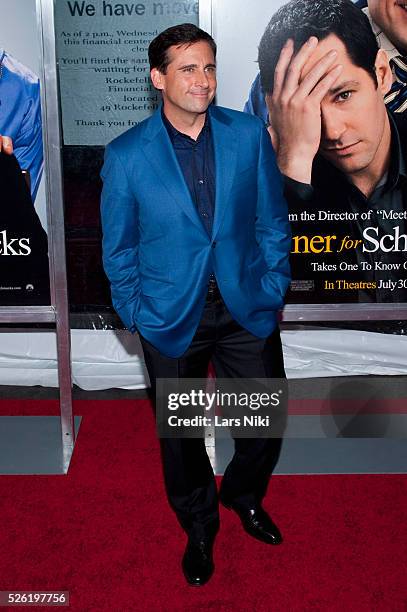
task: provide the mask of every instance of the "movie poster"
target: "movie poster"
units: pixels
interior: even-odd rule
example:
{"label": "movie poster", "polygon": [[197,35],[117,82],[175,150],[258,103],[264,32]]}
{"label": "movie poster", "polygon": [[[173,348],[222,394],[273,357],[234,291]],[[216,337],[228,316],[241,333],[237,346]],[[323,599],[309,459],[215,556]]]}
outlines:
{"label": "movie poster", "polygon": [[[319,143],[311,160],[312,167],[309,173],[295,172],[284,181],[293,236],[291,257],[292,281],[287,297],[287,303],[305,304],[390,303],[407,303],[407,180],[406,168],[407,140],[406,117],[392,106],[399,87],[394,63],[390,63],[390,79],[388,83],[376,83],[370,74],[346,58],[338,56],[343,66],[342,75],[324,98],[320,106],[321,120]],[[219,76],[218,103],[248,112],[261,118],[268,127],[277,153],[281,142],[286,146],[291,127],[287,111],[265,94],[259,68],[266,83],[270,83],[276,73],[269,74],[269,66],[275,66],[285,40],[269,37],[263,47],[263,67],[257,63],[263,35],[269,22],[286,3],[282,0],[266,1],[261,0],[243,17],[245,2],[225,2],[218,6],[214,20],[214,34],[223,51],[219,58]],[[229,33],[245,27],[245,45],[233,46]],[[395,53],[380,37],[377,42],[384,45],[386,61],[391,61]],[[298,151],[301,147],[302,130],[297,124],[294,141]],[[288,23],[287,13],[279,12],[279,21]],[[304,155],[299,164],[305,168],[309,166],[309,160]],[[241,67],[238,80],[233,70],[233,65]],[[300,19],[294,31],[301,28],[305,20]],[[308,73],[305,63],[303,77]]]}
{"label": "movie poster", "polygon": [[0,152],[0,306],[20,306],[45,305],[50,304],[48,250],[46,228],[46,210],[43,175],[44,164],[40,91],[41,87],[39,76],[41,63],[35,0],[0,0],[0,12],[2,16],[0,22],[0,134],[12,140],[14,155]]}
{"label": "movie poster", "polygon": [[102,184],[100,177],[105,145],[117,136],[151,115],[159,106],[159,97],[150,82],[147,52],[150,41],[163,29],[186,21],[199,24],[199,3],[194,0],[171,1],[118,2],[106,0],[56,0],[55,7],[56,40],[62,116],[65,217],[66,226],[68,282],[72,325],[76,327],[108,328],[122,325],[111,306],[110,288],[102,267],[100,216],[99,209]]}
{"label": "movie poster", "polygon": [[[405,225],[406,215],[401,198],[398,206],[394,201],[390,207],[380,196],[380,187],[377,199],[369,202],[363,201],[359,193],[354,190],[355,199],[360,201],[359,209],[349,207],[345,195],[338,190],[319,202],[309,201],[302,206],[293,197],[288,197],[293,235],[291,263],[293,277],[287,301],[298,303],[374,303],[407,302],[407,237]],[[324,174],[329,193],[337,178]]]}

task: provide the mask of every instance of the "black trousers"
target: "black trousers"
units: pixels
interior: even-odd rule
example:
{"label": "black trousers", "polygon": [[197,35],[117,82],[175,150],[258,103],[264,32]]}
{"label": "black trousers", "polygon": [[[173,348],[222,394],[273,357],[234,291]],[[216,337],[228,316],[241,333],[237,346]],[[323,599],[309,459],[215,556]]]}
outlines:
{"label": "black trousers", "polygon": [[[156,378],[205,378],[210,360],[218,378],[285,378],[280,332],[278,328],[266,339],[256,337],[240,326],[230,315],[216,287],[210,285],[202,317],[196,333],[187,351],[179,358],[170,358],[163,355],[144,338],[140,337],[144,353],[145,362],[150,378],[154,400]],[[190,537],[196,540],[209,539],[215,535],[219,525],[218,496],[214,475],[205,447],[204,439],[198,438],[162,438],[160,442],[166,490],[170,504],[175,511],[181,525]],[[222,478],[221,493],[228,501],[243,506],[250,507],[260,503],[265,494],[269,479],[280,454],[281,438],[235,438],[235,452]]]}

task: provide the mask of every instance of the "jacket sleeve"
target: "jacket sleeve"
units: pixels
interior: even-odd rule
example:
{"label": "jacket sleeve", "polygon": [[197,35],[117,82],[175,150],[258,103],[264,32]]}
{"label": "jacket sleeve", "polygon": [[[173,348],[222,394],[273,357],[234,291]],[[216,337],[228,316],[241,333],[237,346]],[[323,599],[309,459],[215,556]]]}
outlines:
{"label": "jacket sleeve", "polygon": [[291,234],[289,222],[287,205],[283,193],[283,181],[277,165],[270,137],[266,128],[262,128],[258,169],[258,193],[256,227],[256,238],[268,266],[268,272],[262,277],[262,284],[265,291],[278,297],[276,309],[283,306],[284,297],[290,282],[290,275],[289,256],[291,245]]}
{"label": "jacket sleeve", "polygon": [[129,184],[127,174],[122,162],[111,144],[106,148],[104,165],[101,174],[103,185],[101,201],[101,216],[103,236],[102,246],[103,250],[103,263],[106,274],[111,284],[111,292],[113,305],[123,322],[132,333],[136,332],[139,303],[140,287],[138,268],[139,264],[138,256],[139,244],[138,211],[137,202]]}

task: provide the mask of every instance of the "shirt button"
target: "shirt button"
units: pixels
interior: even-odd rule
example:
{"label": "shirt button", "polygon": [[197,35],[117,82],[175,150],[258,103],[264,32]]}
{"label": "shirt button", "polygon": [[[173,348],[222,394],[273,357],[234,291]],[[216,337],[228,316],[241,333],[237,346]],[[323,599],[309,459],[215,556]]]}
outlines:
{"label": "shirt button", "polygon": [[204,212],[201,213],[202,217],[207,218],[208,216],[208,214]]}
{"label": "shirt button", "polygon": [[198,179],[198,183],[201,185],[204,184],[204,180],[200,179],[199,181]]}

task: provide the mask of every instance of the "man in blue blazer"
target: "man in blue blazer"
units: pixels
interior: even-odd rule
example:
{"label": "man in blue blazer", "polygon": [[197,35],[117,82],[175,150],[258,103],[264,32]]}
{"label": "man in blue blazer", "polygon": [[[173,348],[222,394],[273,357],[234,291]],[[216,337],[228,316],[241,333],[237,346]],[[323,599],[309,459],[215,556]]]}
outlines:
{"label": "man in blue blazer", "polygon": [[[216,45],[210,35],[191,24],[170,27],[151,42],[149,53],[152,83],[162,93],[163,103],[153,116],[114,140],[107,148],[103,170],[102,214],[104,267],[110,280],[114,307],[130,331],[139,333],[153,392],[158,378],[205,378],[210,360],[218,378],[272,378],[285,377],[277,318],[289,281],[290,233],[281,180],[268,134],[259,118],[211,105],[216,91]],[[213,573],[212,546],[219,524],[218,498],[215,480],[202,438],[161,438],[165,482],[170,503],[189,538],[182,565],[188,583],[202,586]],[[273,545],[282,540],[278,529],[261,506],[271,472],[277,460],[280,446],[279,439],[241,439],[235,439],[235,454],[224,474],[219,500],[237,512],[248,534]]]}

